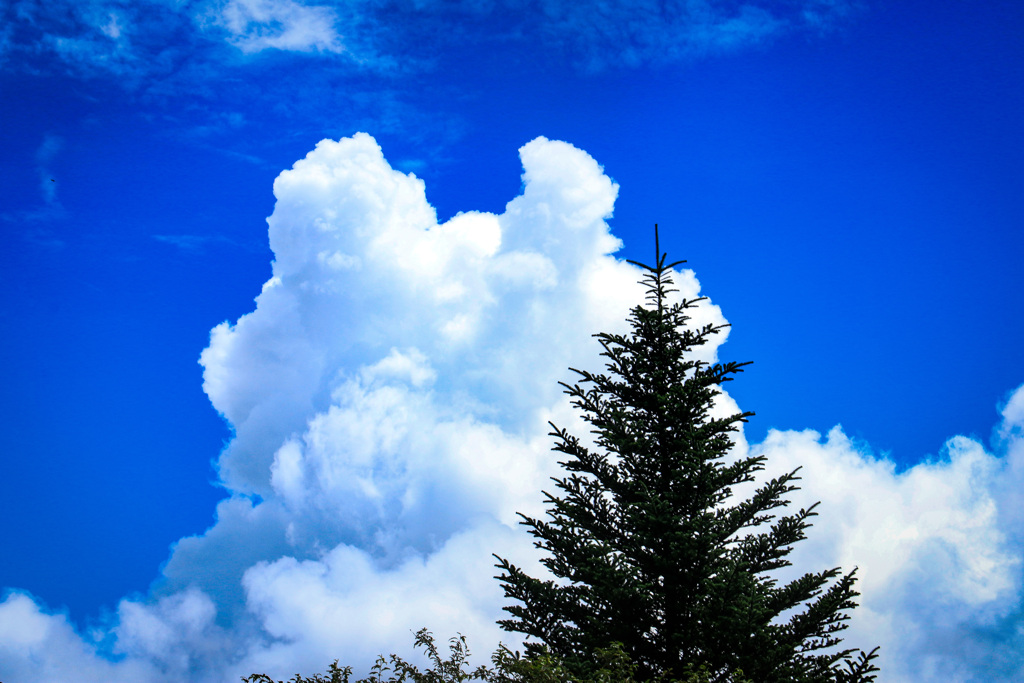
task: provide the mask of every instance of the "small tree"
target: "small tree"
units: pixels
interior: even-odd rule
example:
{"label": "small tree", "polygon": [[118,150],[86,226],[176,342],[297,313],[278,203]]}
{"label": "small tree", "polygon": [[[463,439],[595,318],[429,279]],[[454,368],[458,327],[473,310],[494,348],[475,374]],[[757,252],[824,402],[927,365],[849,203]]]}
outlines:
{"label": "small tree", "polygon": [[[424,646],[435,666],[422,674],[416,667],[394,654],[390,654],[390,666],[384,656],[380,655],[372,668],[368,678],[356,681],[356,683],[393,683],[409,680],[415,683],[458,683],[469,680],[490,680],[491,671],[482,666],[472,673],[462,671],[469,655],[465,637],[460,634],[458,638],[452,637],[450,641],[451,658],[447,661],[442,661],[430,632],[425,627],[416,634],[415,646]],[[339,667],[337,660],[329,666],[327,674],[316,674],[308,679],[296,674],[288,683],[349,683],[352,672],[352,666]],[[273,679],[265,674],[253,674],[242,678],[243,683],[276,683]],[[498,649],[505,656],[500,661],[514,661],[507,654],[507,649]],[[386,679],[382,678],[383,674],[393,670],[395,674]],[[494,661],[499,661],[497,653]]]}
{"label": "small tree", "polygon": [[[481,666],[471,673],[462,670],[470,655],[464,636],[450,638],[451,658],[447,661],[442,661],[429,631],[425,628],[416,633],[416,647],[425,646],[435,666],[423,673],[396,655],[390,655],[390,667],[383,655],[379,656],[368,677],[355,683],[403,683],[408,680],[414,683],[459,683],[469,680],[487,683],[638,683],[634,677],[636,666],[623,651],[621,643],[613,643],[610,648],[596,650],[596,669],[587,679],[574,676],[544,647],[535,658],[521,658],[518,650],[514,655],[502,644],[492,656],[494,670]],[[325,674],[316,674],[307,678],[297,673],[288,683],[349,683],[352,673],[352,666],[339,667],[336,659]],[[684,681],[659,679],[647,683],[709,683],[707,672],[702,669]],[[282,683],[265,674],[254,674],[240,679],[245,683]],[[382,675],[390,671],[395,672],[385,680]]]}
{"label": "small tree", "polygon": [[[687,327],[688,313],[703,297],[670,304],[671,269],[685,261],[666,264],[655,229],[656,266],[632,262],[644,270],[648,305],[631,309],[629,336],[598,333],[609,375],[572,369],[589,388],[561,383],[595,433],[600,452],[585,447],[576,437],[552,424],[555,450],[569,456],[561,465],[572,475],[554,480],[566,498],[548,497],[550,524],[520,514],[540,548],[551,555],[541,561],[555,576],[571,580],[568,586],[535,579],[496,555],[506,596],[522,603],[503,608],[517,619],[500,620],[501,627],[540,639],[577,679],[594,674],[597,650],[619,641],[644,680],[664,675],[690,676],[703,666],[712,682],[737,681],[745,675],[759,683],[872,682],[876,652],[832,651],[855,603],[854,571],[839,577],[839,568],[809,574],[780,587],[769,573],[787,565],[792,545],[801,540],[817,505],[777,520],[771,510],[789,504],[781,497],[796,489],[796,470],[759,487],[750,499],[732,502],[732,487],[754,480],[754,473],[763,469],[764,455],[723,462],[733,445],[730,434],[753,413],[711,418],[714,397],[747,363],[710,364],[694,359],[691,352],[722,329],[711,324],[698,329]],[[528,657],[542,656],[542,644],[526,642]],[[786,622],[779,615],[797,609]]]}

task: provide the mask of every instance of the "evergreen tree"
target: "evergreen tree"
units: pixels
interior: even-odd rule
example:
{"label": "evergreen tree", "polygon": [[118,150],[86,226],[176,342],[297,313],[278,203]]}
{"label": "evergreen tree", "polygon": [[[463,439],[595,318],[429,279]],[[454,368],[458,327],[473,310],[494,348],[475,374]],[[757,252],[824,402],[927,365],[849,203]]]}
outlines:
{"label": "evergreen tree", "polygon": [[527,656],[540,657],[545,644],[579,679],[593,674],[596,651],[618,641],[638,668],[638,681],[669,674],[682,679],[705,667],[713,682],[872,682],[876,651],[835,650],[856,598],[854,571],[841,576],[839,568],[809,574],[780,587],[770,573],[791,564],[786,558],[795,543],[804,538],[816,505],[779,519],[770,511],[789,504],[782,496],[796,489],[797,470],[761,485],[749,499],[733,502],[732,486],[754,481],[754,473],[763,469],[764,456],[727,459],[733,444],[730,434],[753,413],[711,418],[714,397],[747,363],[707,364],[691,356],[722,326],[688,327],[688,312],[705,297],[670,304],[671,269],[685,261],[666,264],[655,229],[656,266],[632,262],[643,269],[648,305],[631,309],[629,335],[598,334],[608,375],[572,369],[589,388],[561,383],[596,435],[597,451],[585,447],[578,438],[552,424],[555,449],[569,457],[560,464],[572,475],[555,481],[566,497],[547,496],[549,523],[519,514],[548,556],[541,560],[553,575],[570,581],[565,585],[535,579],[496,555],[506,596],[522,603],[503,608],[517,619],[498,621],[505,630],[524,633],[542,643],[526,642]]}

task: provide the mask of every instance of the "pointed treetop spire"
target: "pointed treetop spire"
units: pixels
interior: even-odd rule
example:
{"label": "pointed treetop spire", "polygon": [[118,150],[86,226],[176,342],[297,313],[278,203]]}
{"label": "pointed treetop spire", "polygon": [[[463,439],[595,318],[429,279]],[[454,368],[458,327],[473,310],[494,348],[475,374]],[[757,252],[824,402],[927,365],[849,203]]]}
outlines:
{"label": "pointed treetop spire", "polygon": [[[647,271],[641,282],[648,285],[649,289],[645,298],[656,305],[660,314],[663,310],[664,299],[669,293],[679,291],[668,287],[674,282],[666,272],[688,261],[681,260],[666,264],[667,254],[660,251],[660,242],[658,228],[658,224],[655,224],[656,267],[652,267],[639,261],[627,260],[627,262]],[[701,297],[689,303],[695,303],[707,297]]]}

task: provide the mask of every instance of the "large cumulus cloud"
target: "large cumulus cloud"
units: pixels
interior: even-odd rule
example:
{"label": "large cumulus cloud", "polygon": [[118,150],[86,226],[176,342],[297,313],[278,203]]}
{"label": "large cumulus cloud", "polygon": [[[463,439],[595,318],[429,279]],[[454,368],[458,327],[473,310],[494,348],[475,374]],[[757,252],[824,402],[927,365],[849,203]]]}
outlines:
{"label": "large cumulus cloud", "polygon": [[[274,182],[277,203],[268,223],[274,270],[248,315],[216,327],[202,356],[205,391],[235,432],[217,465],[230,496],[217,509],[217,523],[205,533],[179,541],[150,595],[126,599],[104,623],[84,635],[23,592],[9,592],[0,604],[0,678],[27,681],[90,681],[228,681],[258,670],[283,678],[297,671],[312,672],[338,657],[364,674],[378,654],[395,652],[414,660],[411,631],[427,626],[442,640],[462,631],[480,663],[502,642],[518,648],[522,640],[497,628],[504,601],[490,553],[498,553],[538,576],[546,573],[515,512],[544,516],[541,492],[559,472],[547,432],[548,419],[585,436],[587,428],[568,407],[557,381],[573,379],[566,367],[601,367],[594,331],[625,331],[627,310],[642,299],[639,269],[613,257],[620,244],[608,227],[618,188],[590,156],[566,143],[539,138],[522,147],[523,189],[500,216],[469,211],[440,224],[418,177],[393,170],[370,135],[324,141]],[[964,437],[951,438],[942,457],[900,473],[836,429],[824,437],[812,432],[771,432],[763,444],[749,445],[740,436],[736,451],[768,454],[770,475],[802,465],[805,481],[793,504],[824,500],[809,539],[796,547],[794,571],[858,565],[863,606],[855,612],[848,645],[884,648],[887,681],[1017,680],[1020,674],[1020,487],[1024,457],[1024,386],[1008,397],[995,436],[995,453]],[[681,296],[696,297],[701,287],[691,270],[676,275]],[[694,323],[725,323],[717,307],[705,301]],[[700,352],[714,361],[724,334]],[[739,409],[726,394],[719,410]]]}
{"label": "large cumulus cloud", "polygon": [[[491,552],[509,553],[540,570],[526,536],[516,533],[516,510],[541,514],[539,489],[557,470],[549,453],[546,420],[572,421],[556,381],[568,378],[567,365],[593,365],[597,359],[593,330],[624,330],[627,309],[641,297],[638,270],[610,256],[620,245],[607,226],[618,189],[591,157],[567,144],[540,138],[522,147],[523,191],[501,214],[463,213],[440,225],[418,178],[392,170],[372,137],[359,135],[338,142],[326,141],[275,182],[276,208],[269,221],[274,271],[250,314],[216,328],[202,357],[207,394],[236,430],[220,461],[221,478],[235,492],[260,497],[256,504],[239,497],[224,503],[221,523],[202,537],[185,540],[166,568],[165,592],[195,586],[205,566],[222,566],[233,538],[251,549],[228,573],[239,580],[224,588],[221,574],[197,584],[228,611],[255,621],[274,643],[252,655],[252,663],[274,669],[300,660],[313,667],[333,650],[366,661],[424,624],[441,632],[471,628],[495,648],[502,590],[494,580]],[[680,276],[682,292],[693,297],[700,288],[691,272]],[[725,322],[717,308],[708,304],[699,316],[709,322]],[[255,563],[251,548],[266,548]]]}

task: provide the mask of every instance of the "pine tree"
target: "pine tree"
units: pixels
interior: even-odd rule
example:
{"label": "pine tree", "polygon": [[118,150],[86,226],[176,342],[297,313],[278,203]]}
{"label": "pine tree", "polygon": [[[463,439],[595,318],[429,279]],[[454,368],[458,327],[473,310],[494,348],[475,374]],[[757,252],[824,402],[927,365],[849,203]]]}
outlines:
{"label": "pine tree", "polygon": [[688,327],[688,314],[704,297],[670,304],[671,269],[686,261],[667,264],[655,228],[656,266],[632,262],[643,270],[648,304],[632,308],[629,335],[598,334],[608,375],[572,369],[589,388],[561,383],[595,434],[596,451],[584,446],[578,438],[552,424],[555,450],[569,457],[560,463],[571,476],[553,480],[566,497],[547,496],[549,523],[519,514],[547,556],[541,562],[565,584],[535,579],[496,555],[506,596],[522,603],[503,608],[516,618],[497,622],[504,628],[541,640],[525,643],[528,657],[541,656],[544,646],[580,679],[593,673],[596,651],[618,641],[638,668],[638,681],[669,674],[682,679],[705,666],[714,682],[865,682],[875,680],[877,648],[869,652],[835,649],[855,601],[855,570],[841,576],[839,568],[809,574],[780,587],[770,573],[791,564],[786,558],[795,543],[803,539],[817,505],[777,519],[771,511],[789,504],[782,497],[796,489],[797,470],[761,485],[748,500],[733,501],[733,486],[755,481],[754,474],[764,469],[765,456],[729,459],[733,432],[754,413],[746,412],[719,419],[710,416],[715,396],[747,363],[707,363],[694,359],[692,354],[723,326]]}

